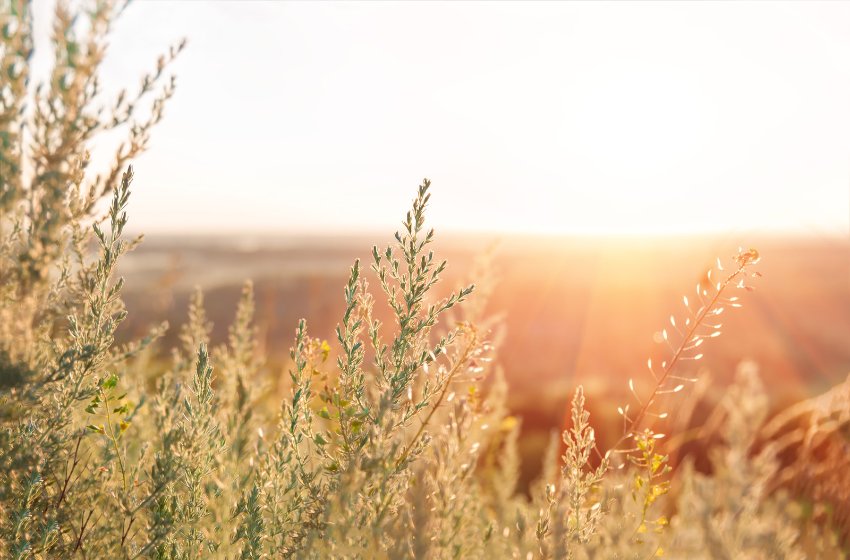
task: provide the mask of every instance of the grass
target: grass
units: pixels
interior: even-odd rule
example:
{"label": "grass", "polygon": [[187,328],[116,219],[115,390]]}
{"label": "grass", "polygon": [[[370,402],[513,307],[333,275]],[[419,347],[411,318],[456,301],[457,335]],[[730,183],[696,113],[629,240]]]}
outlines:
{"label": "grass", "polygon": [[[637,413],[622,405],[623,432],[613,447],[601,451],[581,386],[573,394],[570,424],[543,457],[543,473],[528,495],[517,492],[519,421],[507,414],[507,387],[494,366],[497,356],[484,304],[492,277],[481,271],[482,290],[469,285],[439,298],[434,292],[447,266],[431,252],[435,232],[425,227],[431,182],[423,180],[395,240],[382,250],[374,246],[368,271],[355,261],[343,290],[344,308],[333,343],[312,337],[304,319],[295,328],[286,398],[272,410],[260,403],[263,357],[254,322],[253,287],[246,283],[226,344],[211,347],[202,293],[195,294],[170,366],[149,372],[143,353],[164,332],[164,324],[131,345],[117,345],[114,333],[126,316],[115,265],[139,241],[124,239],[133,174],[127,163],[145,149],[175,85],[166,67],[182,47],[171,48],[136,92],[105,103],[96,78],[111,23],[120,10],[106,2],[78,12],[60,1],[54,27],[55,62],[49,81],[35,91],[27,87],[33,40],[29,3],[4,2],[2,60],[9,77],[0,94],[0,206],[0,552],[8,558],[591,558],[705,557],[710,558],[800,558],[841,554],[838,528],[846,527],[846,503],[834,500],[843,480],[827,468],[846,463],[846,384],[767,423],[766,400],[755,369],[743,367],[720,407],[724,438],[712,448],[712,473],[700,474],[687,464],[673,472],[661,426],[670,397],[682,392],[690,380],[678,375],[679,362],[700,359],[703,343],[720,331],[714,320],[728,307],[741,305],[729,290],[746,287],[759,254],[739,250],[731,273],[709,290],[701,286],[685,317],[661,332],[671,351],[641,397],[640,383],[629,382]],[[107,172],[89,173],[87,150],[97,136],[106,132],[126,134]],[[814,460],[783,469],[779,460],[792,449]],[[375,319],[377,305],[388,305],[390,321]]]}

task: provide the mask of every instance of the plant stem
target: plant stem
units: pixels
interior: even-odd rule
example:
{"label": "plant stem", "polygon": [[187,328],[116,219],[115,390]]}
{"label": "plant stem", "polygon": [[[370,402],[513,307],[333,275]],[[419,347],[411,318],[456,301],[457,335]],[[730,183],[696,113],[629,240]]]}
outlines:
{"label": "plant stem", "polygon": [[101,388],[101,395],[104,400],[104,404],[106,411],[107,424],[109,431],[109,438],[112,444],[117,457],[122,477],[122,489],[125,494],[127,490],[127,486],[125,469],[118,444],[118,443],[111,420],[111,417],[108,397],[106,396],[104,391]]}
{"label": "plant stem", "polygon": [[410,442],[405,448],[396,463],[396,467],[400,466],[406,459],[424,432],[426,427],[445,397],[451,385],[453,379],[460,369],[462,365],[466,363],[472,350],[475,345],[477,337],[473,335],[473,339],[465,348],[461,358],[456,361],[452,369],[446,376],[446,381],[435,403],[421,424],[415,435]]}
{"label": "plant stem", "polygon": [[612,447],[610,453],[617,450],[624,442],[634,434],[635,430],[639,428],[653,402],[679,360],[698,329],[709,314],[715,307],[720,297],[731,282],[743,272],[748,263],[741,263],[737,270],[726,278],[711,300],[697,316],[692,326],[683,338],[669,363],[664,369],[650,396],[642,406],[638,413],[630,423],[628,428],[623,435]]}

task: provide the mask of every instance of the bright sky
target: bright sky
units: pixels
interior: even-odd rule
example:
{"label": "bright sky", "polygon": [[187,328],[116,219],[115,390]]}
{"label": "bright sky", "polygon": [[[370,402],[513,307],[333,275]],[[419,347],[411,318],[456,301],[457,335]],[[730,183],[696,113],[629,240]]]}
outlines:
{"label": "bright sky", "polygon": [[850,4],[834,2],[538,3],[417,3],[135,2],[118,23],[104,72],[107,85],[133,84],[167,45],[186,35],[190,44],[176,67],[179,88],[147,154],[136,162],[136,191],[131,213],[134,229],[150,232],[251,232],[395,230],[423,176],[433,179],[431,223],[444,230],[462,230],[616,234],[762,230],[848,235],[850,217]]}

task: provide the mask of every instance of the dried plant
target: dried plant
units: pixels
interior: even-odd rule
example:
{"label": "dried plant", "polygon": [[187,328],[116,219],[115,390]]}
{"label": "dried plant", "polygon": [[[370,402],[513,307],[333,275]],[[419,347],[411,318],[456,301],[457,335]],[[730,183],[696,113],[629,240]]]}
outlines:
{"label": "dried plant", "polygon": [[673,520],[672,548],[684,551],[691,557],[722,558],[760,557],[767,558],[804,558],[802,551],[797,545],[798,533],[795,529],[793,517],[784,511],[790,502],[783,494],[769,498],[769,483],[778,466],[775,446],[771,445],[756,450],[758,431],[767,414],[767,399],[753,363],[744,363],[739,368],[735,385],[728,392],[719,406],[724,418],[723,443],[712,449],[713,477],[696,474],[692,468],[686,468],[683,478],[683,488],[678,497],[679,516]]}
{"label": "dried plant", "polygon": [[[696,284],[696,300],[692,302],[687,296],[683,296],[683,303],[686,309],[685,319],[678,322],[673,314],[669,319],[671,331],[664,327],[661,332],[661,342],[669,349],[670,357],[662,361],[659,368],[654,367],[651,357],[646,364],[653,379],[653,386],[648,396],[641,398],[632,379],[629,380],[629,388],[638,408],[636,413],[631,413],[629,404],[618,408],[618,412],[623,419],[624,434],[611,450],[616,450],[628,440],[641,435],[649,420],[667,418],[668,412],[655,409],[659,399],[664,396],[676,393],[684,389],[686,383],[693,383],[698,380],[673,373],[681,362],[699,360],[703,357],[702,346],[706,341],[720,336],[722,323],[708,322],[717,320],[727,307],[738,308],[742,306],[738,296],[728,296],[727,291],[732,288],[748,290],[754,289],[748,284],[748,279],[760,277],[760,273],[750,271],[749,267],[758,263],[760,259],[758,251],[751,249],[746,251],[741,248],[733,258],[736,267],[721,281],[717,281],[710,287]],[[724,269],[718,257],[716,269],[720,274]],[[712,281],[713,268],[707,271],[707,280]],[[660,434],[650,434],[658,440]]]}
{"label": "dried plant", "polygon": [[763,440],[776,442],[778,456],[787,458],[786,464],[776,473],[772,482],[772,488],[786,488],[813,505],[812,515],[829,525],[838,528],[845,544],[850,543],[850,443],[847,438],[850,425],[850,376],[846,381],[818,397],[806,400],[781,412],[762,428],[760,436]]}
{"label": "dried plant", "polygon": [[[592,453],[596,450],[595,434],[589,423],[589,414],[585,409],[585,399],[583,390],[580,386],[576,391],[571,405],[572,427],[562,435],[567,450],[562,458],[562,483],[558,486],[549,483],[546,488],[547,507],[541,513],[537,526],[537,534],[541,557],[575,557],[575,546],[587,543],[594,535],[605,512],[598,491],[609,465],[607,458],[603,458],[595,469],[589,466]],[[556,542],[550,544],[547,538],[552,532],[553,516],[554,520]]]}

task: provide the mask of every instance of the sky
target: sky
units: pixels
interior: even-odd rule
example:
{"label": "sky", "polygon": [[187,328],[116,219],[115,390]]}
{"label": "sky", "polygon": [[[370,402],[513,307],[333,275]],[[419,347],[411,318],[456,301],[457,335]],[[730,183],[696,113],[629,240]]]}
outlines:
{"label": "sky", "polygon": [[821,236],[850,236],[850,6],[839,2],[529,3],[400,3],[194,2],[136,1],[117,23],[102,73],[107,90],[135,84],[167,46],[186,36],[189,45],[174,66],[179,86],[147,153],[135,161],[135,191],[130,213],[133,229],[150,233],[332,233],[396,230],[423,176],[432,179],[431,226],[450,231],[625,235],[721,232],[787,232]]}

